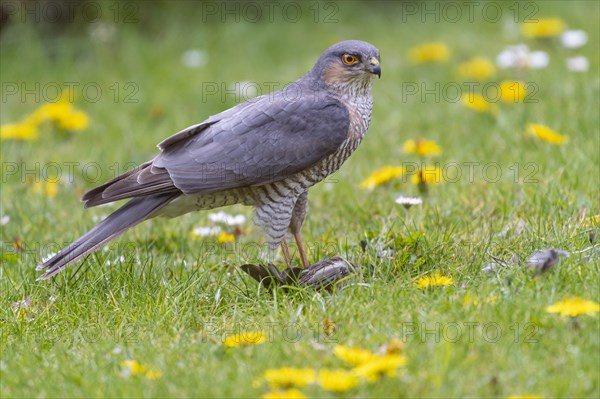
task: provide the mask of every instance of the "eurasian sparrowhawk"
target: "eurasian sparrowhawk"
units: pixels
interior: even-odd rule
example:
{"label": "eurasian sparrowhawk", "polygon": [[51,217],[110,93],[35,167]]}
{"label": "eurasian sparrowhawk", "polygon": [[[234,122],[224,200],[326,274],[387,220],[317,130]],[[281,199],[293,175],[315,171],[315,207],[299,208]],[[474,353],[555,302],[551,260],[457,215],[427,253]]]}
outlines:
{"label": "eurasian sparrowhawk", "polygon": [[157,216],[175,217],[192,211],[209,209],[239,203],[255,207],[254,221],[266,231],[268,242],[275,247],[280,244],[289,267],[290,260],[285,238],[289,231],[295,236],[304,268],[308,265],[300,233],[307,211],[308,189],[338,169],[360,144],[369,126],[372,108],[371,90],[374,76],[381,74],[378,49],[366,42],[351,40],[335,44],[324,52],[310,71],[287,88],[249,100],[169,137],[158,145],[160,152],[154,159],[84,194],[85,208],[129,198],[133,198],[77,240],[40,265],[37,269],[46,271],[39,279],[47,279],[142,221]]}

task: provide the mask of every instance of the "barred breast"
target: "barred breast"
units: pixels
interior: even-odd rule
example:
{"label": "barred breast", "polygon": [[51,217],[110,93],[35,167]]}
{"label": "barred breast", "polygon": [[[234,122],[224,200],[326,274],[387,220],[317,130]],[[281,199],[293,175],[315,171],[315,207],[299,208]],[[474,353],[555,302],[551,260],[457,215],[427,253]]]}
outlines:
{"label": "barred breast", "polygon": [[352,101],[346,98],[341,99],[344,104],[350,111],[350,118],[348,138],[336,152],[328,156],[312,167],[289,177],[282,181],[255,188],[256,200],[255,223],[264,230],[272,247],[276,247],[285,236],[290,226],[290,221],[298,198],[311,187],[339,169],[360,144],[369,126],[372,107],[372,99],[370,95],[352,97]]}

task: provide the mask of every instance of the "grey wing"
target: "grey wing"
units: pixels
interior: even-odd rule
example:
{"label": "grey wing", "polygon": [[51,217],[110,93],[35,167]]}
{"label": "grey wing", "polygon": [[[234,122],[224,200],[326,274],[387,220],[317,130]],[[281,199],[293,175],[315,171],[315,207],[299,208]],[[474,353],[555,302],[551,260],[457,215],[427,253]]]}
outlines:
{"label": "grey wing", "polygon": [[259,98],[250,103],[245,103],[217,115],[198,125],[193,126],[163,141],[159,146],[162,151],[155,159],[141,166],[137,169],[87,193],[83,198],[88,207],[125,198],[165,192],[208,193],[252,185],[260,185],[279,180],[310,167],[337,150],[348,136],[349,116],[347,109],[336,100],[324,99],[317,101],[301,98],[294,101],[271,95]]}
{"label": "grey wing", "polygon": [[347,110],[339,103],[333,100],[317,102],[313,101],[276,99],[277,100],[264,100],[228,119],[220,121],[201,134],[167,149],[157,156],[153,163],[154,167],[163,168],[168,172],[176,187],[185,193],[206,193],[252,185],[259,185],[283,179],[309,167],[336,151],[348,136],[349,119]]}

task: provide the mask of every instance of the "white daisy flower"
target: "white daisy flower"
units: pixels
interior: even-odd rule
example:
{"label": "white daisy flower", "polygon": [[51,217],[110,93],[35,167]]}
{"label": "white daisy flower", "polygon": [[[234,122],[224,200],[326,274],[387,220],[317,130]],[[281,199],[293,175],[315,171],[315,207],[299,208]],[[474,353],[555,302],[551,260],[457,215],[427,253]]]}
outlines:
{"label": "white daisy flower", "polygon": [[588,39],[587,32],[580,30],[567,30],[561,35],[560,39],[562,44],[565,48],[574,49],[581,47],[587,43]]}
{"label": "white daisy flower", "polygon": [[189,49],[183,53],[182,58],[181,56],[181,61],[183,65],[189,68],[197,68],[205,66],[208,62],[208,56],[206,52],[202,50],[196,49]]}
{"label": "white daisy flower", "polygon": [[584,72],[588,70],[589,68],[589,63],[588,59],[584,56],[576,56],[578,57],[574,57],[568,58],[566,59],[566,63],[567,69],[573,72]]}
{"label": "white daisy flower", "polygon": [[122,353],[123,352],[123,348],[120,346],[115,346],[117,347],[113,348],[112,353],[113,354],[117,355]]}
{"label": "white daisy flower", "polygon": [[200,237],[204,237],[216,235],[220,233],[222,229],[218,226],[213,226],[215,227],[198,227],[193,229],[193,234]]}
{"label": "white daisy flower", "polygon": [[97,22],[91,24],[89,29],[88,33],[91,39],[98,42],[107,43],[113,42],[117,35],[117,28],[114,24],[105,22]]}
{"label": "white daisy flower", "polygon": [[503,69],[544,69],[549,63],[549,57],[547,53],[543,51],[530,51],[528,47],[523,44],[513,46],[509,46],[496,57],[496,61],[499,67]]}
{"label": "white daisy flower", "polygon": [[408,209],[412,206],[417,205],[421,205],[423,201],[422,198],[416,197],[410,197],[400,196],[396,198],[395,202],[398,204],[402,205]]}
{"label": "white daisy flower", "polygon": [[224,223],[231,226],[244,224],[246,222],[246,218],[243,214],[233,215],[229,214],[225,212],[220,211],[218,212],[208,214],[209,220],[214,223]]}

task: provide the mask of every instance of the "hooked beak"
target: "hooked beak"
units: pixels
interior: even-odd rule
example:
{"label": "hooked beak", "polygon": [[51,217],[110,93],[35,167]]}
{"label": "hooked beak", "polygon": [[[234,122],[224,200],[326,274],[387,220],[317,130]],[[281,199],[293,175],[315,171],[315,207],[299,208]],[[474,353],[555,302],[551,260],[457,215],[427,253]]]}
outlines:
{"label": "hooked beak", "polygon": [[368,69],[369,72],[373,74],[376,74],[380,79],[381,75],[381,69],[380,64],[378,59],[374,57],[373,57],[368,61],[370,62],[370,66]]}

